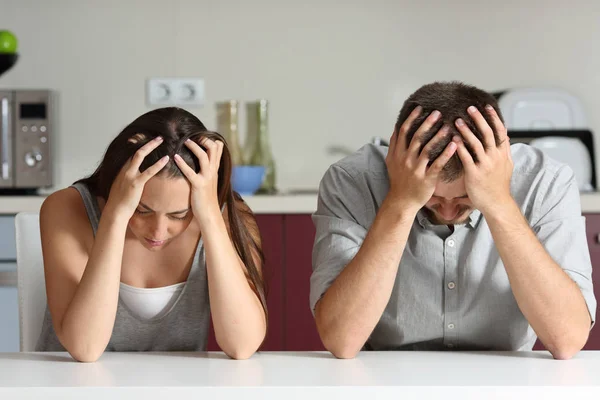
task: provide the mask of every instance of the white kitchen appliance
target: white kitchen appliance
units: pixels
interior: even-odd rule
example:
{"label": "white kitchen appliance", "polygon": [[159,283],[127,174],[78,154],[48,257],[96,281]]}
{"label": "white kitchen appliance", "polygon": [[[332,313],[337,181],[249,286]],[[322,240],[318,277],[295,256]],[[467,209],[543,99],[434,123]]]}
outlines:
{"label": "white kitchen appliance", "polygon": [[550,88],[519,88],[509,90],[498,94],[498,104],[504,118],[507,129],[526,130],[579,129],[587,129],[588,127],[582,103],[578,98],[562,89]]}
{"label": "white kitchen appliance", "polygon": [[512,143],[526,143],[538,148],[554,159],[570,166],[574,171],[580,191],[592,191],[596,187],[595,154],[593,133],[589,129],[582,103],[578,98],[564,90],[555,88],[517,88],[493,94],[495,95]]}
{"label": "white kitchen appliance", "polygon": [[588,150],[579,138],[560,136],[555,137],[549,136],[533,139],[529,144],[534,147],[538,148],[555,160],[569,165],[574,172],[580,191],[593,191],[592,180],[592,161]]}

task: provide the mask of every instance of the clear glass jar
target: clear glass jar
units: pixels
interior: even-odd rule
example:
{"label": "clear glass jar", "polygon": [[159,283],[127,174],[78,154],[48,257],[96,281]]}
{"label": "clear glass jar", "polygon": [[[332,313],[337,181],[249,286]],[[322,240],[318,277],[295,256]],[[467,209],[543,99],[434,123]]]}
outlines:
{"label": "clear glass jar", "polygon": [[264,194],[272,194],[278,192],[275,185],[276,177],[276,171],[275,164],[271,149],[269,136],[268,123],[268,100],[262,99],[257,101],[247,103],[247,139],[246,154],[249,165],[261,165],[266,167],[265,178],[261,187],[258,192]]}
{"label": "clear glass jar", "polygon": [[244,165],[244,158],[240,143],[238,127],[239,126],[238,107],[239,102],[236,100],[229,100],[227,101],[216,103],[217,113],[217,132],[221,134],[225,139],[231,156],[232,165]]}

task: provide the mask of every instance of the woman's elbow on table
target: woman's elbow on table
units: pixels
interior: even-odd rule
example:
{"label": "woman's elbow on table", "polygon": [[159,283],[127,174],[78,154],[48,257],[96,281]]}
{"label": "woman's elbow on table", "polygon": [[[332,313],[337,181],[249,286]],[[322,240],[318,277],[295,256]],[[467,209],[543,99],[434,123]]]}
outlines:
{"label": "woman's elbow on table", "polygon": [[243,347],[239,346],[239,347],[224,349],[226,348],[221,348],[226,355],[235,360],[245,360],[250,358],[257,350],[257,348],[252,347]]}
{"label": "woman's elbow on table", "polygon": [[67,348],[68,353],[70,354],[73,359],[79,362],[86,363],[92,363],[97,361],[102,355],[104,351],[103,350],[91,349],[82,347],[80,348],[73,347],[71,348]]}

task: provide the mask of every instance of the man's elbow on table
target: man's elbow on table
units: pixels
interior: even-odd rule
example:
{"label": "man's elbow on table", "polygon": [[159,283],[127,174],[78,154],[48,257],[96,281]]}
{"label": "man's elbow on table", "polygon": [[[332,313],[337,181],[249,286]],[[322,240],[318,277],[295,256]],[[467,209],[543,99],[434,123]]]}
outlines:
{"label": "man's elbow on table", "polygon": [[579,352],[583,348],[587,341],[589,334],[589,330],[579,330],[564,338],[557,340],[553,343],[549,343],[546,347],[555,359],[560,360],[569,360]]}
{"label": "man's elbow on table", "polygon": [[321,339],[326,350],[332,353],[336,358],[343,359],[351,359],[356,356],[362,347],[362,345],[352,338],[347,335],[338,335],[326,334],[319,332]]}
{"label": "man's elbow on table", "polygon": [[360,348],[353,347],[349,346],[329,346],[325,345],[325,348],[334,356],[339,359],[354,359],[360,350]]}
{"label": "man's elbow on table", "polygon": [[317,310],[315,313],[315,321],[320,338],[326,350],[333,354],[336,358],[343,359],[350,359],[355,357],[361,349],[364,344],[347,332],[339,332],[329,324],[324,321],[320,318],[320,314]]}

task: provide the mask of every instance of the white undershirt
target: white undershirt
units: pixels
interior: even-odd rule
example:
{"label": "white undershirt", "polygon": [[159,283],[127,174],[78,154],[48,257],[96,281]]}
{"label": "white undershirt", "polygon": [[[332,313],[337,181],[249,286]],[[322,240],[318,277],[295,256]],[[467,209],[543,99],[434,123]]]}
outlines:
{"label": "white undershirt", "polygon": [[131,286],[121,282],[120,285],[120,297],[127,307],[139,317],[145,319],[150,319],[162,316],[174,305],[185,285],[185,282],[180,283],[164,287],[154,288],[140,288]]}

